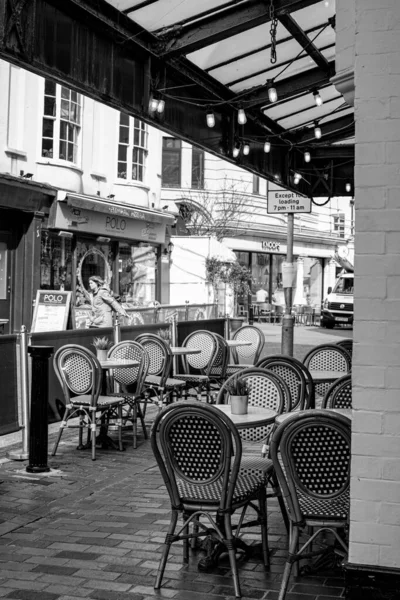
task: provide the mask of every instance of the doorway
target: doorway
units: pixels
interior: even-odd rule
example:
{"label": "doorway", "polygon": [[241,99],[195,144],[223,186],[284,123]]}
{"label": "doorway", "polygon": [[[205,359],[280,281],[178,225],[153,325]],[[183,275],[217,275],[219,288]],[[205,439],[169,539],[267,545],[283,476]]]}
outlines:
{"label": "doorway", "polygon": [[9,236],[0,233],[0,333],[9,333],[10,329],[10,280],[11,276],[10,261],[11,253],[9,245]]}

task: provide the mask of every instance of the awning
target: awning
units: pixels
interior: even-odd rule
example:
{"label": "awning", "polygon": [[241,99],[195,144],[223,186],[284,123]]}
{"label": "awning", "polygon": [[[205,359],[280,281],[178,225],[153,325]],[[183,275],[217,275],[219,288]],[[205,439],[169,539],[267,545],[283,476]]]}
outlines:
{"label": "awning", "polygon": [[2,173],[0,176],[0,207],[28,212],[35,212],[39,211],[47,213],[57,193],[56,189],[48,185],[25,179],[20,177]]}
{"label": "awning", "polygon": [[78,233],[92,234],[103,238],[115,238],[163,244],[165,240],[166,226],[174,223],[174,216],[157,211],[114,202],[96,197],[67,193],[59,194],[59,198],[51,208],[49,218],[49,228],[53,228]]}

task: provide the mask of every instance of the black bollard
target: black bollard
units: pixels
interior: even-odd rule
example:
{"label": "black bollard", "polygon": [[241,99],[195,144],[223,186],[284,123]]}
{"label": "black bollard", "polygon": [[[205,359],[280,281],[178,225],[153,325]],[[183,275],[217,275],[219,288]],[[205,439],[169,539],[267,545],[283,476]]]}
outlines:
{"label": "black bollard", "polygon": [[28,352],[32,359],[32,374],[31,397],[30,424],[29,457],[29,464],[26,468],[26,472],[33,473],[49,472],[50,469],[47,464],[48,456],[48,386],[49,372],[48,359],[54,353],[54,348],[50,346],[28,346]]}
{"label": "black bollard", "polygon": [[248,312],[248,319],[249,325],[253,325],[254,323],[254,307],[251,305],[249,305]]}

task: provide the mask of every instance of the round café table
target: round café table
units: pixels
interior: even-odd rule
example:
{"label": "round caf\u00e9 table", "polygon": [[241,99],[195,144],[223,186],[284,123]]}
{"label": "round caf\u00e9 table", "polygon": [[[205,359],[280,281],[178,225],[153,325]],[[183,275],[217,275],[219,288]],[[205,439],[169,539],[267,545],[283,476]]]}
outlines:
{"label": "round caf\u00e9 table", "polygon": [[233,340],[226,340],[228,347],[233,348],[247,346],[251,346],[253,342],[249,341]]}
{"label": "round caf\u00e9 table", "polygon": [[338,379],[346,375],[348,373],[343,371],[323,370],[309,370],[314,383],[328,383],[333,382]]}
{"label": "round caf\u00e9 table", "polygon": [[173,356],[173,374],[176,374],[177,370],[177,356],[190,355],[199,354],[201,351],[201,349],[197,348],[171,346],[170,349]]}
{"label": "round caf\u00e9 table", "polygon": [[216,404],[215,407],[229,417],[238,429],[240,429],[263,426],[273,423],[276,417],[276,411],[260,407],[249,406],[247,414],[238,415],[231,412],[231,405],[227,404]]}

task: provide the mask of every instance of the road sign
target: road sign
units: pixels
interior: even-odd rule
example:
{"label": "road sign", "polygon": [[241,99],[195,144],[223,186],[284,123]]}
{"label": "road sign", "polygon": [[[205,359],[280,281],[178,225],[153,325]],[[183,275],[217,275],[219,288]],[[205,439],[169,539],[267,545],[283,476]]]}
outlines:
{"label": "road sign", "polygon": [[267,201],[267,214],[298,213],[311,213],[311,199],[286,190],[278,190],[276,191],[269,191]]}

